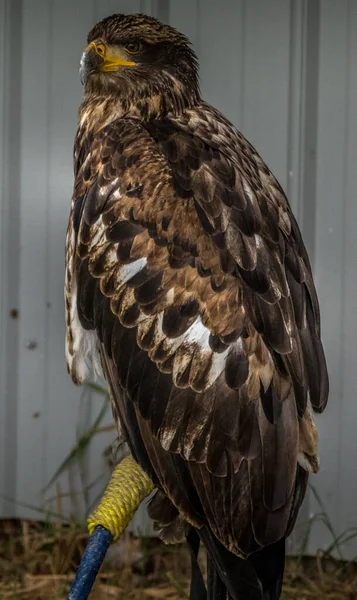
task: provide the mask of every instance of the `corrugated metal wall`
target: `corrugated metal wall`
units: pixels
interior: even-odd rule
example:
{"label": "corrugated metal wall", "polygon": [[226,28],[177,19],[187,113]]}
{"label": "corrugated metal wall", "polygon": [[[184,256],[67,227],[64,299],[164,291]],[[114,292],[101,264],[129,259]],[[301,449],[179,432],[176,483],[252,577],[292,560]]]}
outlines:
{"label": "corrugated metal wall", "polygon": [[[42,490],[74,444],[79,431],[87,429],[100,409],[101,398],[76,389],[67,376],[64,359],[63,286],[63,245],[72,184],[72,145],[82,90],[78,78],[78,63],[88,29],[100,18],[114,12],[148,12],[170,22],[189,35],[200,58],[203,97],[222,110],[257,147],[283,185],[301,225],[313,264],[322,310],[323,332],[331,378],[330,406],[320,422],[322,473],[312,480],[338,533],[357,524],[357,437],[356,382],[357,296],[356,235],[357,215],[355,166],[357,162],[357,122],[354,114],[357,103],[357,3],[353,0],[188,0],[178,2],[161,0],[0,0],[0,84],[4,92],[0,107],[0,166],[2,177],[0,247],[1,293],[0,316],[0,417],[0,514],[25,516],[37,514],[21,504],[43,506]],[[60,478],[60,489],[50,488],[45,497],[70,491],[70,497],[61,499],[62,510],[83,512],[87,498],[75,493],[104,473],[104,477],[87,493],[90,502],[100,490],[108,471],[101,452],[114,433],[97,436],[79,468]],[[326,527],[315,525],[310,542],[311,551],[330,542]],[[311,493],[301,518],[322,511]],[[144,519],[138,518],[141,528],[146,527]],[[350,545],[350,556],[357,551]]]}

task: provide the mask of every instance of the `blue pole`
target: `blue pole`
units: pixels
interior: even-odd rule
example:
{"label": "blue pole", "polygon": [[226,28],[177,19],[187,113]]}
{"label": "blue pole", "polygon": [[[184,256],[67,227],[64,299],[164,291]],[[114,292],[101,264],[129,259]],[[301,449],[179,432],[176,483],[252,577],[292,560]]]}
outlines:
{"label": "blue pole", "polygon": [[86,600],[89,595],[108,548],[112,541],[112,535],[105,527],[98,526],[93,532],[89,540],[74,580],[66,600]]}

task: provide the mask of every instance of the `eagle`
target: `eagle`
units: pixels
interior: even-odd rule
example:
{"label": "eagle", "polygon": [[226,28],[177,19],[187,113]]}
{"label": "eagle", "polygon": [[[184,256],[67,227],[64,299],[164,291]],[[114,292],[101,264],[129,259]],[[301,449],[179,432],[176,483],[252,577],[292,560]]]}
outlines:
{"label": "eagle", "polygon": [[208,553],[208,596],[196,574],[197,598],[248,600],[280,598],[285,558],[285,539],[293,529],[306,489],[309,472],[318,472],[317,431],[312,414],[324,411],[328,394],[328,377],[320,333],[320,311],[309,260],[297,222],[281,186],[253,146],[220,112],[201,99],[197,58],[185,34],[144,14],[114,14],[91,28],[79,68],[84,90],[74,147],[74,188],[66,240],[65,304],[66,312],[66,356],[69,373],[77,385],[102,371],[110,389],[114,418],[135,460],[152,480],[156,490],[148,510],[166,542],[188,541],[195,559],[201,542]]}

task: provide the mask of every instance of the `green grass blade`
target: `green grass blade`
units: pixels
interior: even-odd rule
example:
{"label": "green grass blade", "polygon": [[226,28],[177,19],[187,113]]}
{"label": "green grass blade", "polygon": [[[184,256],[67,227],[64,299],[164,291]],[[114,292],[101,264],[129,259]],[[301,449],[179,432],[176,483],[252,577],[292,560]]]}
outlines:
{"label": "green grass blade", "polygon": [[106,399],[97,417],[92,426],[89,427],[79,438],[77,442],[68,455],[53,475],[48,483],[42,491],[43,492],[47,491],[52,484],[57,480],[60,475],[70,467],[73,463],[81,458],[86,450],[91,440],[96,433],[98,428],[104,417],[107,410],[107,399]]}

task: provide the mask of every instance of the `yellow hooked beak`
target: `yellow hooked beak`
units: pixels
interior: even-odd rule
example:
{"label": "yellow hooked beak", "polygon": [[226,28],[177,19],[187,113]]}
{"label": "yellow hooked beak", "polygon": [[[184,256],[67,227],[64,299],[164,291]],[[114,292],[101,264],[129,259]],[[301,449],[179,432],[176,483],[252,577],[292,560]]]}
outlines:
{"label": "yellow hooked beak", "polygon": [[116,71],[118,67],[125,66],[134,66],[137,64],[132,61],[128,61],[125,52],[125,50],[118,47],[116,48],[108,48],[103,42],[98,42],[92,41],[86,49],[86,52],[93,50],[98,56],[102,58],[102,61],[99,65],[99,72],[107,72]]}

